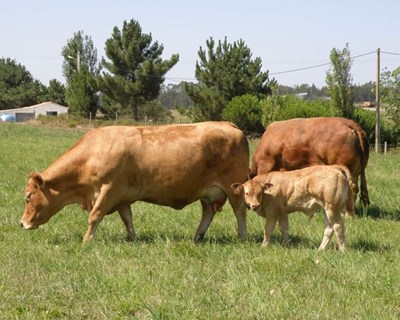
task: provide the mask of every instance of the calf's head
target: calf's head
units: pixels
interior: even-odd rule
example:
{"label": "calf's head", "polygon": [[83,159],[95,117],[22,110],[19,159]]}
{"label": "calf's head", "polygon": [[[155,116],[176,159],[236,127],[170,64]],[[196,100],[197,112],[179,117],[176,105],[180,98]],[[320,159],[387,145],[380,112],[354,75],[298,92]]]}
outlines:
{"label": "calf's head", "polygon": [[40,225],[46,223],[54,214],[56,212],[54,206],[54,201],[50,201],[51,197],[50,191],[41,175],[37,173],[31,173],[25,192],[25,206],[23,215],[21,221],[21,226],[25,229],[36,229]]}
{"label": "calf's head", "polygon": [[233,188],[234,193],[240,195],[241,193],[244,197],[247,206],[254,211],[258,211],[261,207],[262,203],[263,195],[273,185],[269,183],[261,183],[253,179],[247,181],[243,184],[239,183],[235,183],[231,185],[232,190]]}

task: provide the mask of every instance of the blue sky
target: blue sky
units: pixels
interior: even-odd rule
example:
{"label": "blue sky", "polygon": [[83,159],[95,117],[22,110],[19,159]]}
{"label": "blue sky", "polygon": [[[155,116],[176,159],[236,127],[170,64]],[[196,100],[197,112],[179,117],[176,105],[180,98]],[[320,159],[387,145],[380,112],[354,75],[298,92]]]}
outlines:
{"label": "blue sky", "polygon": [[[195,79],[194,72],[200,46],[205,47],[207,39],[223,40],[226,36],[230,43],[242,38],[255,57],[261,57],[263,64],[262,71],[269,70],[280,84],[291,85],[306,83],[324,86],[327,66],[302,71],[277,74],[279,72],[328,63],[330,50],[334,48],[343,49],[348,42],[352,56],[373,52],[378,48],[385,52],[400,53],[400,0],[338,0],[334,1],[312,0],[263,0],[204,0],[200,1],[122,0],[107,1],[99,0],[64,1],[52,0],[16,0],[10,1],[0,0],[0,57],[14,59],[26,67],[32,76],[48,86],[48,81],[55,78],[63,83],[61,50],[79,29],[92,38],[100,59],[104,55],[104,43],[109,38],[115,25],[121,30],[124,20],[136,19],[140,24],[143,32],[152,34],[154,40],[164,45],[163,58],[168,58],[174,53],[179,53],[181,61],[166,75],[168,83],[176,83],[181,79]],[[351,71],[355,85],[376,80],[376,53],[354,59]],[[381,67],[392,70],[400,66],[400,55],[381,54]]]}

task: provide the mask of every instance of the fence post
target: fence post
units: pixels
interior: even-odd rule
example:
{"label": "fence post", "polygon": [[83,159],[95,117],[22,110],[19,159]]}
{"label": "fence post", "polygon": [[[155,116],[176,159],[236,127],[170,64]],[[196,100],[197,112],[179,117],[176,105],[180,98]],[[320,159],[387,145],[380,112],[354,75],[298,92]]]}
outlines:
{"label": "fence post", "polygon": [[387,143],[387,141],[385,141],[384,144],[384,154],[386,155],[388,150]]}

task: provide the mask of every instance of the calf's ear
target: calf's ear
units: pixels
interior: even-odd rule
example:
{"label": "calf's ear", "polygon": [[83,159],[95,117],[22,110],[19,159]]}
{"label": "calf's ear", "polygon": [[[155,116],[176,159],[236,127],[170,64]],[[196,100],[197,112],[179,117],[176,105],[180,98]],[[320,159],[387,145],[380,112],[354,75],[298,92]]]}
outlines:
{"label": "calf's ear", "polygon": [[273,188],[273,184],[269,183],[263,183],[262,186],[264,193],[268,193],[268,191],[272,186]]}
{"label": "calf's ear", "polygon": [[232,190],[233,188],[234,194],[237,194],[238,195],[242,193],[243,188],[242,184],[238,183],[235,183],[231,185]]}

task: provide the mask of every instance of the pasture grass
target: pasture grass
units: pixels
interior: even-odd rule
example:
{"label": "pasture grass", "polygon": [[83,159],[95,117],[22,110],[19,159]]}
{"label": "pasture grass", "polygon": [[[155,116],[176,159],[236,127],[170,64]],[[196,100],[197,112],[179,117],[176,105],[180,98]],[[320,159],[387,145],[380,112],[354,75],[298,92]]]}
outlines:
{"label": "pasture grass", "polygon": [[0,158],[0,319],[400,319],[400,190],[400,154],[377,155],[371,154],[367,172],[368,185],[372,204],[364,216],[358,206],[358,219],[345,219],[347,251],[343,254],[338,251],[335,238],[325,252],[318,253],[317,249],[322,238],[323,224],[321,214],[310,221],[303,213],[290,215],[290,246],[282,247],[279,243],[281,239],[279,232],[273,234],[271,247],[260,248],[264,220],[252,212],[248,212],[248,240],[242,241],[237,240],[235,218],[229,205],[225,205],[223,211],[216,216],[208,231],[204,242],[197,244],[192,241],[200,216],[200,205],[195,203],[180,211],[144,203],[136,203],[132,206],[138,239],[134,243],[124,242],[125,230],[117,214],[107,216],[99,227],[95,240],[84,246],[81,241],[87,226],[87,214],[74,205],[65,208],[36,231],[21,231],[19,224],[23,208],[23,195],[29,172],[35,170],[42,171],[59,155],[72,145],[83,132],[78,130],[52,128],[30,125],[0,124],[1,147]]}

